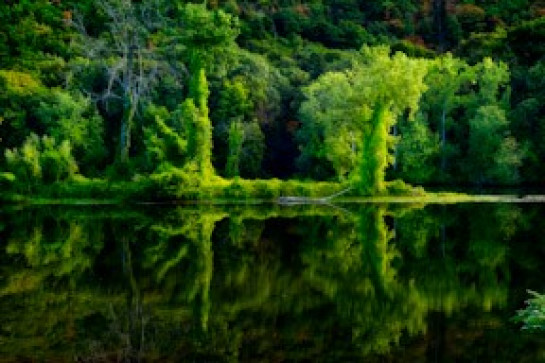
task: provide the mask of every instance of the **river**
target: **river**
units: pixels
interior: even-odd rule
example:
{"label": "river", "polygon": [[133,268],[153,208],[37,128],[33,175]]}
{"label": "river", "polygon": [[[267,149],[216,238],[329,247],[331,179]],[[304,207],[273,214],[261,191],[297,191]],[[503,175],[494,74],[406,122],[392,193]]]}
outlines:
{"label": "river", "polygon": [[0,361],[68,361],[298,362],[545,362],[545,335],[524,331],[512,319],[528,297],[527,289],[545,292],[545,204],[473,203],[446,205],[368,204],[293,206],[262,205],[258,206],[89,206],[5,207],[0,212]]}

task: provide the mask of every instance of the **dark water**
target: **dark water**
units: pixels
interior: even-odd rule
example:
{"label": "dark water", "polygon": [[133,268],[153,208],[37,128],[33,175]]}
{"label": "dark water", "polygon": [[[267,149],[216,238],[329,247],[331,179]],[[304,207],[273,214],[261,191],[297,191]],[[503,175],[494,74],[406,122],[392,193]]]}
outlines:
{"label": "dark water", "polygon": [[375,205],[335,207],[143,207],[132,209],[109,207],[57,207],[16,209],[0,211],[0,361],[87,361],[288,362],[545,362],[545,336],[521,331],[520,326],[510,320],[527,297],[526,289],[545,292],[545,205],[481,204],[460,205],[419,207]]}

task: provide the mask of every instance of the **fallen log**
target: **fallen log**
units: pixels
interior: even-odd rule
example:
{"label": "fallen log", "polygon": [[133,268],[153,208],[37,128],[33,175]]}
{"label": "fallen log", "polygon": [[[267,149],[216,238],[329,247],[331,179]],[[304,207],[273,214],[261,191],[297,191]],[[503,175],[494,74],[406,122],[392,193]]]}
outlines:
{"label": "fallen log", "polygon": [[323,198],[311,198],[303,197],[287,196],[285,197],[280,197],[277,199],[277,203],[280,204],[288,205],[299,204],[320,204],[327,203],[327,199]]}
{"label": "fallen log", "polygon": [[326,197],[318,198],[305,197],[291,196],[287,196],[279,197],[276,202],[279,204],[286,205],[310,204],[327,204],[330,200],[339,196],[346,193],[352,189],[352,187],[349,187],[339,192]]}

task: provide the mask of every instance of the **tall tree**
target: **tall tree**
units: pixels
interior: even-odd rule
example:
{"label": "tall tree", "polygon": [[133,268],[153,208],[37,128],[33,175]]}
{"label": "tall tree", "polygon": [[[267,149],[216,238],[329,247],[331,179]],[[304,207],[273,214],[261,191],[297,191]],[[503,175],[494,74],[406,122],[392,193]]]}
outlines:
{"label": "tall tree", "polygon": [[478,184],[513,184],[519,181],[518,169],[522,163],[523,153],[518,145],[516,140],[511,136],[508,130],[508,121],[504,110],[495,105],[480,107],[473,118],[469,122],[469,142],[468,159],[465,164],[468,170],[471,181]]}
{"label": "tall tree", "polygon": [[190,86],[190,96],[185,102],[193,103],[195,108],[193,112],[195,114],[192,127],[194,131],[189,141],[192,146],[190,149],[190,156],[193,156],[199,171],[204,177],[208,177],[215,173],[211,162],[212,144],[212,127],[209,116],[208,101],[209,92],[208,85],[204,69],[200,68],[197,74],[193,76]]}
{"label": "tall tree", "polygon": [[235,122],[230,123],[229,132],[228,143],[229,149],[227,159],[225,174],[228,177],[234,177],[239,176],[240,172],[239,167],[240,158],[243,144],[244,140],[244,130],[243,125],[239,122]]}
{"label": "tall tree", "polygon": [[359,166],[358,184],[361,193],[365,194],[379,192],[384,188],[384,177],[385,169],[393,159],[390,151],[394,141],[391,131],[398,118],[408,113],[410,119],[416,112],[421,95],[427,89],[424,80],[428,65],[428,61],[411,59],[401,53],[390,56],[389,47],[364,48],[362,52],[362,60],[349,71],[329,73],[321,77],[305,90],[306,100],[301,106],[301,116],[303,123],[299,136],[301,141],[302,158],[319,158],[328,160],[338,179],[343,179],[353,172]]}
{"label": "tall tree", "polygon": [[[164,55],[159,48],[152,46],[152,38],[159,26],[165,26],[165,18],[160,14],[161,7],[155,7],[158,3],[135,3],[129,0],[100,0],[95,3],[99,12],[105,19],[102,33],[92,34],[88,31],[85,20],[76,15],[72,24],[78,29],[80,36],[74,40],[74,46],[94,64],[103,73],[104,81],[98,92],[91,92],[96,99],[103,101],[117,100],[121,103],[122,113],[119,125],[117,161],[124,165],[128,163],[131,144],[131,135],[136,114],[140,105],[149,95],[150,91],[159,81],[162,73],[171,73],[174,68],[167,65]],[[90,64],[84,63],[82,68],[87,68]],[[83,71],[80,67],[77,71]]]}
{"label": "tall tree", "polygon": [[433,61],[426,78],[426,82],[429,86],[429,90],[424,94],[422,108],[428,113],[430,123],[439,134],[441,158],[440,167],[443,174],[446,172],[448,159],[448,133],[453,121],[450,117],[453,109],[459,105],[459,96],[460,88],[472,82],[474,77],[472,70],[466,63],[459,59],[455,58],[450,54],[444,56]]}
{"label": "tall tree", "polygon": [[[77,48],[100,70],[104,78],[97,92],[92,92],[97,99],[105,101],[117,100],[121,105],[122,112],[119,129],[117,160],[124,165],[128,163],[131,146],[131,135],[139,106],[151,99],[151,91],[167,76],[175,80],[173,86],[180,88],[189,68],[190,83],[202,82],[204,69],[212,65],[212,60],[219,48],[232,43],[237,34],[236,19],[220,11],[211,12],[206,9],[206,5],[186,4],[178,6],[167,1],[159,0],[148,2],[134,2],[130,0],[98,0],[96,4],[100,15],[104,17],[103,31],[94,34],[88,31],[84,20],[76,16],[73,23],[79,31],[80,35],[74,43]],[[208,116],[206,101],[201,95],[190,95],[203,116]],[[189,92],[200,90],[204,92],[204,88],[190,86]],[[79,70],[83,71],[88,67],[89,63],[80,64]]]}

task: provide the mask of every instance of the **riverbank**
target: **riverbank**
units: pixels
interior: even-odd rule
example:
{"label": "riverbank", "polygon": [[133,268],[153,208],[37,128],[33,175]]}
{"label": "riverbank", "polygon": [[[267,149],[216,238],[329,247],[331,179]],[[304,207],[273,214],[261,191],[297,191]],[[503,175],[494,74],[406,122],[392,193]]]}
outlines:
{"label": "riverbank", "polygon": [[490,203],[545,203],[545,195],[532,195],[520,196],[515,194],[501,195],[475,195],[456,192],[426,192],[423,188],[410,186],[400,181],[388,182],[385,194],[372,196],[358,196],[348,183],[340,183],[273,179],[267,180],[252,180],[215,178],[213,182],[187,186],[174,180],[166,180],[158,178],[143,178],[128,182],[111,182],[101,179],[83,179],[37,187],[25,193],[21,191],[5,191],[0,194],[0,202],[5,204],[46,205],[99,205],[132,204],[257,204],[275,203],[284,204],[327,204],[331,203],[348,204],[381,203],[414,204]]}
{"label": "riverbank", "polygon": [[[111,204],[134,203],[161,203],[168,202],[191,203],[232,204],[266,203],[277,202],[280,198],[295,197],[310,202],[314,200],[322,202],[329,201],[334,197],[348,197],[350,201],[360,197],[353,186],[348,183],[269,179],[265,180],[226,179],[216,176],[209,178],[207,182],[199,182],[197,177],[189,180],[185,175],[164,174],[147,177],[138,177],[131,181],[110,181],[102,179],[92,179],[80,178],[66,182],[34,186],[25,190],[19,189],[14,185],[0,194],[0,201],[5,203],[44,204]],[[410,186],[400,181],[388,182],[382,197],[400,196],[415,197],[425,197],[426,193],[423,188]]]}

